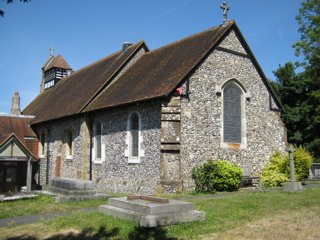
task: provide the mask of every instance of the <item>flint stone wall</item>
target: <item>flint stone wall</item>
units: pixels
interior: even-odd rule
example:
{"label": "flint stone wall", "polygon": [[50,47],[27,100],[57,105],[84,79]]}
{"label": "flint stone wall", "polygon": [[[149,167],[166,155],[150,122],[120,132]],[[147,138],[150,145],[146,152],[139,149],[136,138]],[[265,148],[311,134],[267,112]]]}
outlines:
{"label": "flint stone wall", "polygon": [[[40,180],[39,184],[43,186],[46,185],[46,175],[47,163],[47,159],[45,158],[41,158],[40,161],[39,168]],[[36,179],[37,181],[39,180],[37,179]]]}
{"label": "flint stone wall", "polygon": [[[96,163],[92,162],[92,180],[97,191],[116,192],[137,193],[150,194],[155,192],[157,184],[160,178],[160,139],[161,117],[161,102],[155,100],[154,102],[120,108],[97,113],[91,115],[91,121],[100,121],[102,125],[102,144],[105,144],[105,161],[101,163]],[[56,121],[47,125],[49,129],[49,159],[50,163],[49,174],[49,179],[56,177],[57,161],[57,157],[61,155],[60,177],[89,180],[88,176],[90,159],[81,157],[84,152],[90,151],[90,139],[82,137],[87,134],[86,132],[85,117],[78,117],[64,120]],[[141,147],[144,151],[144,156],[140,158],[140,163],[134,164],[129,164],[128,159],[125,155],[127,131],[127,122],[129,114],[135,111],[141,115],[141,132],[142,140]],[[72,129],[73,141],[73,154],[72,159],[68,159],[65,153],[65,144],[63,141],[66,129]],[[46,159],[42,159],[40,172],[41,176],[41,183],[45,185],[46,167]],[[82,148],[87,145],[87,149]],[[83,167],[84,164],[88,167]]]}
{"label": "flint stone wall", "polygon": [[[155,192],[157,184],[160,178],[160,140],[161,118],[161,104],[158,100],[154,102],[146,103],[118,109],[110,110],[95,114],[93,117],[94,120],[99,120],[102,124],[102,144],[105,144],[105,161],[101,163],[93,163],[92,170],[93,178],[92,178],[97,190],[112,192],[141,193],[146,194],[150,194]],[[144,150],[144,156],[140,157],[140,163],[132,164],[128,162],[128,157],[125,157],[125,150],[127,146],[126,142],[127,134],[127,123],[129,114],[135,111],[141,115],[141,137],[142,135],[141,149]]]}
{"label": "flint stone wall", "polygon": [[[219,50],[214,50],[192,75],[189,77],[189,98],[182,98],[181,107],[181,176],[184,183],[184,188],[187,189],[194,186],[191,176],[192,168],[200,165],[209,159],[227,159],[243,168],[250,168],[252,176],[259,174],[275,150],[284,150],[286,143],[286,131],[278,112],[270,109],[270,95],[267,89],[252,62],[249,58]],[[251,95],[250,101],[244,99],[245,121],[246,128],[245,135],[247,144],[243,149],[236,149],[232,146],[226,147],[221,147],[222,139],[222,95],[216,94],[217,88],[222,86],[226,81],[232,79],[238,80]],[[245,53],[245,49],[239,49],[241,45],[235,34],[231,32],[220,45],[237,52]],[[272,100],[271,105],[275,108],[274,102]]]}
{"label": "flint stone wall", "polygon": [[[81,179],[83,174],[82,169],[82,165],[83,163],[81,157],[83,153],[81,146],[83,139],[81,133],[81,127],[84,121],[84,117],[79,117],[75,118],[71,118],[62,120],[55,121],[47,124],[48,133],[47,142],[48,145],[46,157],[49,157],[49,170],[48,168],[49,181],[56,176],[57,167],[60,169],[60,177],[75,178]],[[67,130],[71,130],[72,134],[72,148],[73,150],[72,159],[68,159],[66,155],[66,146],[65,139]],[[41,161],[41,170],[40,168],[41,183],[43,184],[46,182],[45,177],[46,177],[47,165],[46,158],[42,158]],[[60,168],[57,164],[57,158],[61,158]]]}

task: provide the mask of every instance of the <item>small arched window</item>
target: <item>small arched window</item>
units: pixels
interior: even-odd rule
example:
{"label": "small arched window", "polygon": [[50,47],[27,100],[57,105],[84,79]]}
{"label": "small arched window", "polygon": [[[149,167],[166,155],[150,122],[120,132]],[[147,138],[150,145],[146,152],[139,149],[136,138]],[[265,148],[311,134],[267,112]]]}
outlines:
{"label": "small arched window", "polygon": [[40,157],[44,157],[45,155],[45,142],[46,136],[45,132],[42,132],[40,135],[40,142],[39,155]]}
{"label": "small arched window", "polygon": [[73,146],[72,132],[71,130],[67,130],[66,133],[66,142],[65,140],[66,148],[66,157],[68,158],[72,158]]}
{"label": "small arched window", "polygon": [[243,95],[242,89],[233,81],[227,83],[223,90],[223,142],[228,143],[235,143],[242,144],[242,134],[243,128],[242,123],[243,111],[242,107]]}
{"label": "small arched window", "polygon": [[139,157],[139,130],[140,128],[139,123],[140,125],[139,117],[137,113],[132,113],[130,119],[130,124],[129,128],[130,138],[129,151],[130,157]]}
{"label": "small arched window", "polygon": [[143,141],[141,131],[142,127],[142,123],[141,116],[138,112],[133,112],[128,116],[127,125],[127,129],[126,146],[124,154],[128,159],[128,163],[140,163],[141,159],[141,157],[144,157],[144,149],[142,149],[142,143]]}
{"label": "small arched window", "polygon": [[102,155],[102,140],[101,142],[102,128],[101,123],[97,121],[95,124],[94,129],[95,144],[94,149],[95,147],[95,158],[97,159],[101,159]]}

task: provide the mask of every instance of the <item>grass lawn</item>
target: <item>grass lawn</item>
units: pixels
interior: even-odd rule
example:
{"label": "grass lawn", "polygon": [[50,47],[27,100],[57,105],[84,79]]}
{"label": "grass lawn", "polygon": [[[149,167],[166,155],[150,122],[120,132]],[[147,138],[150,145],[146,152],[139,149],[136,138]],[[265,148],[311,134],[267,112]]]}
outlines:
{"label": "grass lawn", "polygon": [[147,229],[141,228],[129,221],[126,221],[103,215],[99,213],[89,213],[77,212],[66,217],[61,217],[54,220],[29,225],[0,228],[0,238],[7,239],[319,239],[320,233],[319,223],[320,221],[320,188],[315,188],[296,193],[272,192],[265,192],[249,193],[238,195],[233,195],[222,198],[212,199],[202,198],[190,199],[194,204],[198,210],[202,210],[206,212],[206,221],[178,225],[152,229]]}
{"label": "grass lawn", "polygon": [[105,198],[97,200],[92,200],[77,202],[55,203],[53,198],[47,195],[39,194],[36,198],[9,202],[0,202],[0,219],[4,218],[8,218],[17,216],[30,215],[47,212],[59,212],[70,211],[85,208],[94,207],[106,203],[107,199]]}

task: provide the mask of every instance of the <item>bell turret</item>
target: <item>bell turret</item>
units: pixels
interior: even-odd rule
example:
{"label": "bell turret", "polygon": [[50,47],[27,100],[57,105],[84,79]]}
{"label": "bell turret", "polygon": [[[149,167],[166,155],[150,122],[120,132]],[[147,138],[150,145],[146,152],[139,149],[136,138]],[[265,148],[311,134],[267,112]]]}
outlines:
{"label": "bell turret", "polygon": [[40,93],[56,85],[58,81],[62,79],[63,77],[71,75],[72,69],[62,56],[59,53],[59,55],[55,57],[52,52],[51,52],[50,56],[42,68],[42,79],[40,89]]}

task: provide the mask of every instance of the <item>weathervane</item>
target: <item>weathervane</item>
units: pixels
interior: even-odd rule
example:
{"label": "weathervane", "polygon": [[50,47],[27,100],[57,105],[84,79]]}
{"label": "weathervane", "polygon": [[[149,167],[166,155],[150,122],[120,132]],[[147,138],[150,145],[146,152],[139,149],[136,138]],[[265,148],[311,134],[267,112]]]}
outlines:
{"label": "weathervane", "polygon": [[228,5],[227,0],[225,0],[220,6],[220,7],[223,11],[223,15],[224,19],[223,24],[225,26],[227,24],[228,12],[230,9],[230,7]]}
{"label": "weathervane", "polygon": [[50,49],[49,47],[50,55],[50,56],[54,56],[54,48],[52,46]]}

